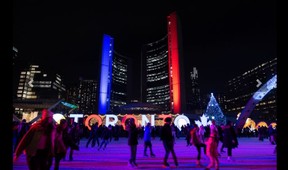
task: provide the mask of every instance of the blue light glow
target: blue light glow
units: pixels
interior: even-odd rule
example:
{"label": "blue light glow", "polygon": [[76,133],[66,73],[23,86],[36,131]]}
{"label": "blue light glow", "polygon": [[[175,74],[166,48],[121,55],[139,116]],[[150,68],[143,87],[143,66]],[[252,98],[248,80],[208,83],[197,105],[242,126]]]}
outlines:
{"label": "blue light glow", "polygon": [[104,33],[103,40],[102,49],[101,66],[100,83],[99,96],[98,113],[101,114],[106,114],[108,109],[110,105],[110,98],[111,84],[112,72],[113,46],[114,41],[113,38],[108,35],[105,35]]}

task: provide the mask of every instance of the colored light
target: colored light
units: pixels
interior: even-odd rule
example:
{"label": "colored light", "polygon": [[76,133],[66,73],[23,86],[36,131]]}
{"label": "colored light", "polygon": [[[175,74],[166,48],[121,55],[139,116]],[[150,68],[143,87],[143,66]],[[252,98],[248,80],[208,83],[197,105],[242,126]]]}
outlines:
{"label": "colored light", "polygon": [[101,114],[106,114],[108,109],[110,105],[110,93],[111,89],[112,69],[113,49],[113,45],[114,41],[113,38],[108,35],[103,34],[105,35],[103,37],[102,58],[101,65],[100,84],[99,94],[98,113]]}
{"label": "colored light", "polygon": [[168,16],[168,54],[169,72],[170,94],[172,109],[172,113],[176,114],[181,112],[181,99],[180,84],[180,80],[179,53],[178,44],[177,17],[176,12],[175,12]]}
{"label": "colored light", "polygon": [[63,105],[68,107],[72,109],[79,108],[77,107],[79,106],[75,105],[65,102],[61,102]]}
{"label": "colored light", "polygon": [[237,128],[243,128],[243,127],[245,124],[246,119],[248,118],[253,110],[256,106],[272,89],[277,88],[277,75],[274,75],[273,77],[266,82],[263,86],[258,89],[250,99],[243,110],[242,111],[240,115],[237,120]]}

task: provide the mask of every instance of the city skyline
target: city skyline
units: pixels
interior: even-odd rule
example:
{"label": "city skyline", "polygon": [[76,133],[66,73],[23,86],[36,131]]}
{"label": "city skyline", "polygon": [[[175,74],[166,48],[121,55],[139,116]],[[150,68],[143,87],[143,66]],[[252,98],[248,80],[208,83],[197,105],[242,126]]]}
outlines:
{"label": "city skyline", "polygon": [[[132,1],[120,2],[110,0],[100,4],[90,2],[78,4],[72,2],[66,3],[37,2],[15,1],[14,10],[13,45],[19,50],[18,59],[22,61],[44,64],[62,74],[65,81],[75,81],[82,77],[86,79],[97,79],[98,70],[102,44],[101,43],[103,34],[110,34],[115,40],[115,50],[123,55],[133,58],[135,62],[134,69],[140,68],[141,45],[160,39],[167,34],[167,16],[174,11],[178,13],[182,26],[183,46],[186,68],[196,67],[199,72],[200,89],[207,93],[219,93],[224,87],[228,80],[276,57],[276,5],[272,2],[210,2],[194,2],[190,3],[169,1],[160,1],[156,4],[146,0],[139,6]],[[135,89],[140,86],[140,80],[135,80]],[[139,77],[141,70],[135,70],[135,77]],[[139,95],[137,90],[135,98]]]}

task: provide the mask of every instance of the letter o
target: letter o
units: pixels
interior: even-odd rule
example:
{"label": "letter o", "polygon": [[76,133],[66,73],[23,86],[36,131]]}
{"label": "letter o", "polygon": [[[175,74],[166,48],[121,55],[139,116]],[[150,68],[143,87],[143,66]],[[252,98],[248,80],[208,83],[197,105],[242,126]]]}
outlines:
{"label": "letter o", "polygon": [[185,120],[186,124],[190,124],[190,121],[187,116],[183,115],[181,115],[177,116],[174,120],[174,123],[177,127],[180,131],[181,129],[181,127],[184,123]]}
{"label": "letter o", "polygon": [[95,118],[98,122],[98,126],[102,125],[102,120],[98,115],[92,114],[94,115],[90,115],[86,118],[85,123],[85,127],[86,125],[88,129],[91,130],[91,125],[90,127],[89,123],[92,118]]}
{"label": "letter o", "polygon": [[126,128],[125,123],[127,119],[132,118],[135,120],[136,127],[140,126],[139,125],[139,123],[135,116],[131,115],[128,115],[124,116],[121,122],[124,130],[126,130]]}

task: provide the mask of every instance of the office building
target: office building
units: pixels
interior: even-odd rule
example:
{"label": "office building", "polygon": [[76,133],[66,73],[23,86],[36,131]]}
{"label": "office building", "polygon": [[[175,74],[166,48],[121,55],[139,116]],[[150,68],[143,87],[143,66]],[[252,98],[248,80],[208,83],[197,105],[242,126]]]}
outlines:
{"label": "office building", "polygon": [[128,58],[125,56],[120,54],[114,50],[113,56],[112,71],[112,83],[111,94],[110,107],[109,112],[113,113],[117,112],[118,108],[122,106],[127,104],[127,96],[128,88],[127,90],[128,78]]}
{"label": "office building", "polygon": [[161,39],[144,45],[142,49],[143,65],[145,69],[143,71],[143,87],[144,91],[143,96],[145,99],[144,101],[147,103],[151,103],[160,106],[162,109],[162,113],[171,113],[170,90],[169,82],[168,63],[168,52],[167,35]]}
{"label": "office building", "polygon": [[[79,85],[77,97],[77,101],[76,102],[79,108],[79,112],[80,111],[84,114],[88,114],[88,115],[97,113],[97,104],[98,99],[97,82],[96,80],[86,80],[80,79],[79,81]],[[75,91],[74,94],[76,93]],[[72,99],[72,96],[71,97]]]}
{"label": "office building", "polygon": [[[13,106],[15,110],[15,114],[19,116],[19,117],[23,117],[23,114],[28,114],[40,111],[44,108],[49,108],[49,107],[65,97],[66,88],[60,75],[56,73],[52,73],[40,68],[40,65],[30,65],[28,68],[20,72],[19,81],[17,91],[17,95],[13,102]],[[33,117],[36,115],[32,116]]]}
{"label": "office building", "polygon": [[144,44],[142,48],[143,80],[144,85],[143,86],[143,97],[145,102],[157,105],[163,109],[162,113],[169,113],[178,114],[182,113],[186,111],[186,103],[185,90],[183,64],[181,25],[176,12],[172,12],[167,18],[167,34],[160,39],[156,41],[150,43]]}
{"label": "office building", "polygon": [[98,109],[98,113],[101,114],[111,113],[115,112],[117,108],[121,106],[126,104],[127,100],[127,84],[128,62],[128,58],[118,53],[114,49],[114,38],[108,35],[104,34],[103,38],[102,49],[100,72],[99,92]]}
{"label": "office building", "polygon": [[[277,74],[277,57],[271,60],[263,63],[259,65],[228,81],[227,91],[225,95],[225,105],[223,109],[227,116],[235,118],[239,115],[255,92],[259,90],[264,84]],[[251,112],[250,118],[257,122],[258,121],[264,121],[271,122],[276,121],[277,112],[276,95],[276,89],[272,89],[271,91],[264,96],[262,100],[257,103],[255,107]]]}
{"label": "office building", "polygon": [[190,71],[188,82],[186,88],[187,96],[187,112],[185,113],[200,113],[200,114],[204,112],[203,110],[204,106],[202,102],[200,91],[200,87],[198,75],[198,71],[196,67],[193,67],[192,71]]}

